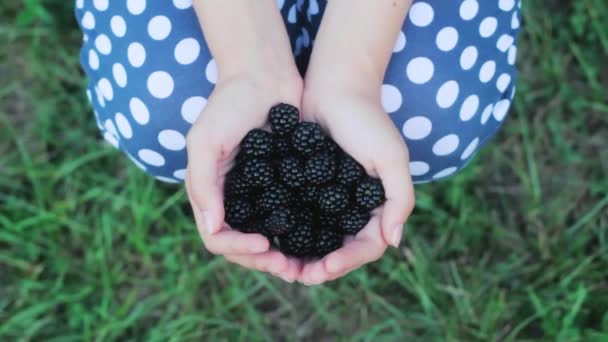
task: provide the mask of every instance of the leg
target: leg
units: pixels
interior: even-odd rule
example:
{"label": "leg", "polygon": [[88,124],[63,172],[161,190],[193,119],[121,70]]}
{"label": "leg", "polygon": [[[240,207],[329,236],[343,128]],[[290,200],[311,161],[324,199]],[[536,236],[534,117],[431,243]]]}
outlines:
{"label": "leg", "polygon": [[[84,33],[84,40],[80,55],[81,63],[89,81],[87,95],[93,107],[98,126],[107,141],[124,152],[140,168],[160,180],[170,182],[180,182],[184,180],[187,159],[185,138],[190,128],[206,105],[206,100],[214,88],[218,72],[205,41],[190,1],[129,1],[96,6],[91,0],[77,0],[76,5],[76,17]],[[295,0],[279,0],[293,46],[300,31],[297,26],[298,10]]]}

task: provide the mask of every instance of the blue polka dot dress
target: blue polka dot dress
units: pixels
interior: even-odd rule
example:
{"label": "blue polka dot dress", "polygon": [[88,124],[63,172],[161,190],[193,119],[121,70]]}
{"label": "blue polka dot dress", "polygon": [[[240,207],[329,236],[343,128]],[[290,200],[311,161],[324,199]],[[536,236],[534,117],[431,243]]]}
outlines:
{"label": "blue polka dot dress", "polygon": [[[416,183],[428,182],[450,176],[463,168],[472,157],[497,131],[506,117],[515,92],[517,41],[520,24],[521,0],[461,0],[448,3],[437,0],[414,0],[394,47],[392,59],[387,70],[384,83],[379,91],[384,109],[402,134],[410,151],[410,174]],[[83,33],[83,43],[80,59],[89,81],[87,95],[92,105],[97,123],[105,140],[122,151],[139,167],[158,179],[167,182],[183,182],[187,160],[185,136],[204,108],[218,78],[218,69],[206,44],[190,0],[131,0],[111,2],[107,0],[76,0],[76,16]],[[277,4],[284,18],[297,64],[305,69],[328,0],[278,0]]]}

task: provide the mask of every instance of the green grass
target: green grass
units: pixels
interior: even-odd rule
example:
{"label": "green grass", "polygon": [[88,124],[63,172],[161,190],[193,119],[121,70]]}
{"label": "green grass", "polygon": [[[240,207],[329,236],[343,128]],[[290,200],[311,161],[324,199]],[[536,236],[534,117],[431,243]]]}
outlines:
{"label": "green grass", "polygon": [[608,116],[608,67],[608,6],[604,0],[557,1],[524,0],[524,32],[520,43],[518,97],[503,130],[464,172],[444,182],[417,187],[418,206],[409,222],[403,247],[389,252],[383,259],[327,286],[309,288],[285,283],[262,274],[241,269],[205,252],[193,225],[183,189],[154,182],[101,140],[82,91],[84,84],[76,58],[81,37],[72,19],[71,0],[3,1],[0,12],[0,341],[165,340],[332,340],[346,337],[358,341],[608,341]]}

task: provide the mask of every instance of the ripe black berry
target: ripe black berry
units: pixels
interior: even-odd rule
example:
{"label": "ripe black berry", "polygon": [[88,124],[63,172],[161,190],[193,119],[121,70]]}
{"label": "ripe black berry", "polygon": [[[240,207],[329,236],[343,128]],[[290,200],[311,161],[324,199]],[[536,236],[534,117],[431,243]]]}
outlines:
{"label": "ripe black berry", "polygon": [[289,156],[292,152],[291,140],[289,137],[275,136],[273,140],[274,144],[273,151],[275,157],[285,157]]}
{"label": "ripe black berry", "polygon": [[280,236],[289,232],[293,229],[296,223],[294,213],[289,208],[283,207],[275,209],[265,221],[264,228],[266,233],[272,236]]}
{"label": "ripe black berry", "polygon": [[292,140],[292,144],[295,150],[302,155],[305,156],[311,155],[313,152],[318,151],[323,143],[324,143],[325,137],[319,126],[317,124],[309,122],[302,122],[298,124],[293,133]]}
{"label": "ripe black berry", "polygon": [[299,122],[299,110],[295,107],[288,104],[281,103],[271,108],[269,114],[269,119],[272,131],[279,135],[287,135],[293,131]]}
{"label": "ripe black berry", "polygon": [[340,164],[338,168],[337,175],[337,181],[341,184],[347,186],[354,184],[362,178],[365,173],[363,168],[358,162],[348,155],[344,154],[340,159]]}
{"label": "ripe black berry", "polygon": [[304,167],[304,173],[307,181],[311,184],[315,185],[319,185],[328,182],[334,178],[336,170],[336,162],[332,155],[327,153],[323,153],[314,155],[307,160]]}
{"label": "ripe black berry", "polygon": [[243,139],[241,143],[241,149],[239,153],[239,157],[263,157],[268,156],[272,153],[273,143],[273,138],[271,133],[260,129],[254,129],[249,132]]}
{"label": "ripe black berry", "polygon": [[244,226],[253,214],[253,210],[252,205],[248,202],[242,199],[232,199],[225,202],[225,222],[229,224],[231,227],[235,228]]}
{"label": "ripe black berry", "polygon": [[327,187],[320,190],[318,197],[319,208],[324,211],[331,213],[337,213],[341,212],[347,208],[349,204],[349,195],[347,189],[340,185],[332,185]]}
{"label": "ripe black berry", "polygon": [[263,213],[270,212],[280,207],[288,207],[291,197],[291,196],[288,190],[283,186],[279,184],[276,184],[269,187],[259,198],[258,202],[258,206]]}
{"label": "ripe black berry", "polygon": [[299,189],[300,199],[306,204],[312,204],[316,205],[318,202],[318,188],[315,186],[307,186]]}
{"label": "ripe black berry", "polygon": [[331,230],[319,230],[317,233],[317,237],[315,246],[313,251],[315,255],[319,257],[323,257],[328,254],[338,249],[342,246],[343,242],[343,235],[335,231]]}
{"label": "ripe black berry", "polygon": [[242,170],[244,179],[246,184],[250,187],[265,187],[271,184],[273,180],[274,175],[274,171],[271,164],[267,161],[260,159],[249,159],[244,162]]}
{"label": "ripe black berry", "polygon": [[357,187],[355,193],[355,200],[358,206],[359,206],[363,209],[370,211],[381,205],[385,199],[385,194],[384,189],[380,180],[378,179],[367,177]]}
{"label": "ripe black berry", "polygon": [[240,198],[248,196],[253,190],[247,183],[244,178],[240,169],[235,168],[227,174],[224,186],[225,192],[225,197],[238,197]]}
{"label": "ripe black berry", "polygon": [[345,234],[355,235],[362,229],[363,229],[370,219],[370,214],[356,209],[351,209],[344,214],[341,218],[339,225],[340,230]]}
{"label": "ripe black berry", "polygon": [[294,157],[288,157],[282,161],[279,167],[280,180],[287,186],[291,188],[298,188],[304,186],[305,178],[302,163],[300,160]]}
{"label": "ripe black berry", "polygon": [[290,232],[279,238],[280,250],[287,255],[298,257],[305,257],[310,255],[315,244],[315,235],[312,226],[309,224],[299,224]]}
{"label": "ripe black berry", "polygon": [[339,223],[340,216],[337,215],[324,212],[320,212],[316,217],[316,222],[315,220],[316,227],[321,228],[319,229],[339,230]]}

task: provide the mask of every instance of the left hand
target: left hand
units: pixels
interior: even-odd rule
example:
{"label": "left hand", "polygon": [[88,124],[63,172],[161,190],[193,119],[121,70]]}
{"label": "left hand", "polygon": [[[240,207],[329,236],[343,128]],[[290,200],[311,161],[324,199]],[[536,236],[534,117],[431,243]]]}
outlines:
{"label": "left hand", "polygon": [[403,138],[381,106],[379,93],[337,87],[326,86],[330,83],[325,83],[325,89],[321,87],[305,89],[302,110],[303,120],[316,122],[321,125],[343,150],[349,154],[361,164],[369,175],[380,178],[386,192],[386,202],[374,211],[371,219],[367,226],[355,236],[346,239],[343,247],[320,260],[304,265],[297,280],[308,285],[319,284],[341,277],[367,263],[375,261],[381,257],[389,245],[398,247],[403,231],[403,225],[413,209],[415,201],[413,186],[409,172],[409,154]]}

